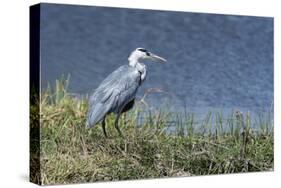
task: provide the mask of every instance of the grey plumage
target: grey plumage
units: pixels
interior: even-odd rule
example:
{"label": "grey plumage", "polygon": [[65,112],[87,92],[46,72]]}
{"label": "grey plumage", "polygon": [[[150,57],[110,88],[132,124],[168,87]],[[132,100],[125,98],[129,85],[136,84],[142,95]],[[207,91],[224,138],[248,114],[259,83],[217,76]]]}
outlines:
{"label": "grey plumage", "polygon": [[117,115],[114,123],[115,127],[121,136],[123,136],[118,126],[118,121],[121,114],[122,113],[127,111],[133,107],[136,94],[139,87],[142,84],[146,77],[146,66],[138,61],[148,59],[155,61],[163,63],[167,61],[166,60],[142,48],[138,48],[134,51],[133,51],[128,59],[130,64],[124,65],[120,67],[109,75],[105,79],[97,88],[89,99],[89,107],[88,111],[86,127],[91,128],[102,120],[102,126],[105,136],[107,136],[105,129],[105,119],[106,115],[113,112]]}
{"label": "grey plumage", "polygon": [[128,65],[123,65],[116,70],[112,73],[103,81],[90,98],[89,102],[88,121],[87,125],[89,127],[93,126],[104,118],[105,115],[112,112],[117,113],[115,114],[121,113],[122,108],[130,101],[134,100],[137,90],[140,85],[141,81],[141,73],[135,68]]}

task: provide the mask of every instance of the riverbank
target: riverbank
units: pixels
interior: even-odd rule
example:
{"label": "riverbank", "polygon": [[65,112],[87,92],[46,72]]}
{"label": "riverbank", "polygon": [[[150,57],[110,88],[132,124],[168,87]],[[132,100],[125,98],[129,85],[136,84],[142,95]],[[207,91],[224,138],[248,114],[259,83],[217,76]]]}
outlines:
{"label": "riverbank", "polygon": [[[33,124],[36,119],[37,108],[31,107],[31,129],[36,129],[40,126],[40,176],[42,184],[57,184],[136,179],[182,176],[189,176],[263,171],[272,171],[274,162],[273,143],[273,130],[272,121],[264,116],[257,121],[259,125],[254,128],[250,126],[252,121],[250,114],[237,111],[229,117],[222,117],[218,114],[210,112],[200,124],[195,124],[196,116],[188,113],[184,121],[176,122],[174,132],[168,132],[166,121],[171,114],[158,112],[152,113],[142,121],[141,127],[137,122],[138,113],[142,110],[138,106],[121,119],[120,125],[124,138],[119,137],[113,125],[115,115],[110,115],[107,119],[107,131],[110,138],[105,138],[100,124],[91,129],[85,129],[85,117],[87,109],[87,102],[86,97],[75,98],[67,92],[68,81],[58,81],[54,90],[48,89],[42,94],[40,104],[40,125]],[[209,121],[210,117],[215,117],[216,121]]]}

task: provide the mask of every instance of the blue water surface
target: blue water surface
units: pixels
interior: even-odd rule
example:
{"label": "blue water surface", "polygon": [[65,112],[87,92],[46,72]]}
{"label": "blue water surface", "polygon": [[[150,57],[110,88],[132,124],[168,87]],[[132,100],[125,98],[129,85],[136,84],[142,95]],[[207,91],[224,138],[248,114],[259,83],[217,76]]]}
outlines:
{"label": "blue water surface", "polygon": [[180,111],[187,109],[199,113],[204,113],[211,109],[224,109],[228,111],[239,109],[256,113],[262,112],[271,108],[273,99],[273,18],[263,17],[238,16],[196,13],[145,10],[63,5],[42,4],[41,11],[41,74],[42,86],[46,88],[47,82],[52,83],[63,75],[71,74],[70,91],[81,95],[90,94],[106,76],[121,65],[128,63],[127,59],[130,52],[138,47],[144,47],[167,59],[168,63],[164,65],[150,62],[146,63],[148,70],[147,80],[139,90],[137,98],[141,98],[146,90],[150,88],[160,88],[165,92],[151,94],[145,99],[153,106],[158,107],[168,102],[173,110]]}

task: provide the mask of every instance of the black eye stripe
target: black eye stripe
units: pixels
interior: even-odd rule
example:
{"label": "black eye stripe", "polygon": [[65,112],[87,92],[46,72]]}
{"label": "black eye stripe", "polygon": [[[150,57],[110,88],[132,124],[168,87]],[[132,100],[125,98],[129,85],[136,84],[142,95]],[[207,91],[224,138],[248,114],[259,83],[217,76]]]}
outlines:
{"label": "black eye stripe", "polygon": [[142,48],[139,48],[138,50],[143,52],[147,52],[147,50]]}

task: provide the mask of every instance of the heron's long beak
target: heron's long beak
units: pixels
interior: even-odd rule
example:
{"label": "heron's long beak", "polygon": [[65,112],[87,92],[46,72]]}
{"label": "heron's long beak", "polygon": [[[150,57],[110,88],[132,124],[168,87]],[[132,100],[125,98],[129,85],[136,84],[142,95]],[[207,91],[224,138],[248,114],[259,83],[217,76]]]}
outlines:
{"label": "heron's long beak", "polygon": [[150,54],[149,59],[150,59],[155,62],[164,63],[168,62],[167,61],[167,60],[150,52]]}

